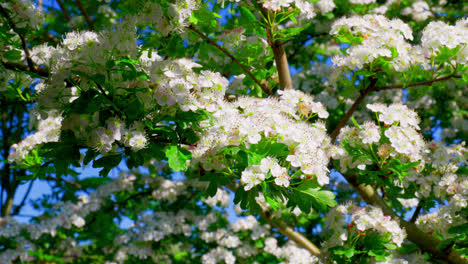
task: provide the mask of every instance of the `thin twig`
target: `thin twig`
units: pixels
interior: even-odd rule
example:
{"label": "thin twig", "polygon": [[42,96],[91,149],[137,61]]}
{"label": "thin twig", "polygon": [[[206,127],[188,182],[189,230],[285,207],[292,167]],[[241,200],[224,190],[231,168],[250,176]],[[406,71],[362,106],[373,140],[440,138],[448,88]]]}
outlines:
{"label": "thin twig", "polygon": [[49,176],[48,176],[44,178],[45,180],[58,182],[61,181],[63,182],[71,185],[82,191],[86,191],[80,184],[75,181],[63,179],[64,178],[56,178]]}
{"label": "thin twig", "polygon": [[6,10],[0,5],[0,13],[6,18],[8,23],[13,31],[20,37],[22,48],[24,50],[27,63],[30,70],[35,70],[34,62],[32,61],[25,37],[24,35],[19,33],[18,29]]}
{"label": "thin twig", "polygon": [[398,89],[410,87],[425,85],[429,85],[434,83],[437,82],[447,80],[453,78],[461,78],[461,76],[459,76],[454,73],[447,76],[431,80],[414,83],[407,85],[402,84],[385,86],[380,87],[376,87],[372,90],[376,91],[380,91],[394,89]]}
{"label": "thin twig", "polygon": [[252,72],[241,63],[231,54],[225,49],[209,38],[203,33],[198,30],[191,25],[188,28],[199,35],[209,43],[225,54],[227,56],[235,63],[239,65],[243,71],[249,75],[256,84],[260,86],[263,91],[264,92],[269,95],[271,95],[271,92],[269,88],[265,85],[260,82],[252,73]]}
{"label": "thin twig", "polygon": [[59,5],[63,15],[67,21],[68,22],[72,21],[71,20],[71,18],[65,6],[61,0],[56,0]]}
{"label": "thin twig", "polygon": [[24,195],[22,200],[19,205],[14,208],[12,215],[18,215],[21,209],[25,204],[26,200],[29,196],[30,193],[32,189],[32,187],[35,181],[35,179],[33,180],[31,180],[27,190]]}
{"label": "thin twig", "polygon": [[87,22],[90,29],[92,30],[94,29],[94,25],[93,22],[86,11],[80,0],[76,0],[76,3],[82,14]]}

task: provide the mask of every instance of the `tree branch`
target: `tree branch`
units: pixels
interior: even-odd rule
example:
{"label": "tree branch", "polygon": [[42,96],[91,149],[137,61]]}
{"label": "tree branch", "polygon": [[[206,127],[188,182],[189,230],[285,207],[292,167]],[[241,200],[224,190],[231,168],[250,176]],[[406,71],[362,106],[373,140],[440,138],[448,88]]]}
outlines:
{"label": "tree branch", "polygon": [[6,10],[0,5],[0,13],[6,18],[8,23],[13,31],[18,35],[21,41],[22,49],[24,50],[27,63],[30,70],[35,70],[34,62],[32,61],[29,50],[27,46],[26,40],[24,35],[19,33],[17,28],[15,24],[11,18]]}
{"label": "tree branch", "polygon": [[422,209],[423,201],[420,201],[417,206],[414,213],[411,218],[410,221],[412,223],[414,223],[417,219]]}
{"label": "tree branch", "polygon": [[[266,27],[268,42],[272,49],[274,56],[278,74],[278,76],[280,83],[280,89],[282,90],[289,89],[293,89],[292,79],[289,70],[289,66],[287,56],[285,53],[283,46],[280,40],[274,40],[272,30],[271,32],[270,24]],[[260,10],[263,16],[266,18],[270,17],[270,11],[266,9],[261,5],[259,5]]]}
{"label": "tree branch", "polygon": [[231,54],[225,49],[209,38],[203,33],[198,30],[191,25],[188,28],[199,35],[209,43],[225,54],[227,56],[235,63],[239,65],[244,72],[251,77],[251,78],[256,84],[260,86],[263,91],[264,92],[269,95],[271,95],[271,93],[270,89],[259,81],[252,73],[252,72],[241,63]]}
{"label": "tree branch", "polygon": [[31,180],[27,190],[24,195],[22,200],[19,205],[15,206],[13,211],[12,215],[18,215],[21,209],[25,204],[26,200],[29,196],[30,193],[32,189],[33,183],[34,185],[35,180]]}
{"label": "tree branch", "polygon": [[[322,253],[319,248],[303,235],[287,225],[282,219],[275,218],[271,211],[264,204],[258,203],[261,208],[260,216],[266,220],[270,225],[278,229],[279,232],[293,241],[299,246],[304,248],[314,255],[318,255]],[[229,190],[235,193],[237,188],[234,184],[230,184],[226,186]]]}
{"label": "tree branch", "polygon": [[319,248],[303,235],[287,225],[283,220],[274,217],[270,210],[263,205],[260,205],[262,209],[260,215],[272,226],[278,229],[279,232],[293,241],[298,245],[308,250],[311,254],[316,255],[322,254]]}
{"label": "tree branch", "polygon": [[56,0],[59,5],[61,10],[62,10],[63,15],[67,21],[68,22],[72,21],[71,20],[71,18],[65,6],[61,0]]}
{"label": "tree branch", "polygon": [[441,242],[433,236],[426,233],[421,230],[413,223],[406,221],[395,213],[383,200],[376,192],[374,188],[368,185],[358,183],[358,175],[343,175],[346,179],[360,195],[366,203],[376,206],[382,209],[384,214],[390,216],[395,220],[399,222],[399,225],[405,229],[407,233],[407,238],[418,246],[422,250],[432,254],[436,258],[444,260],[454,264],[464,264],[468,263],[468,259],[451,247],[445,248],[441,248]]}
{"label": "tree branch", "polygon": [[95,29],[94,28],[94,24],[81,2],[80,0],[76,0],[76,3],[79,9],[87,22],[88,25],[91,30]]}
{"label": "tree branch", "polygon": [[345,125],[359,106],[369,92],[370,91],[365,90],[361,90],[359,96],[345,115],[340,121],[331,134],[331,138],[332,142],[334,142],[338,135],[340,131]]}
{"label": "tree branch", "polygon": [[0,59],[1,64],[7,69],[14,71],[22,71],[20,72],[28,71],[36,74],[42,77],[47,78],[49,77],[49,72],[47,68],[37,68],[31,69],[26,65],[19,63],[11,62],[3,60]]}
{"label": "tree branch", "polygon": [[362,103],[363,99],[370,93],[374,91],[379,91],[404,88],[425,85],[429,85],[433,83],[447,80],[453,78],[462,78],[454,73],[444,77],[438,78],[432,80],[419,82],[407,85],[406,86],[402,84],[397,85],[381,86],[374,86],[376,81],[375,79],[371,79],[371,83],[367,89],[361,90],[359,96],[345,115],[340,121],[333,131],[332,130],[331,136],[332,142],[334,142],[340,131],[345,125],[351,117],[353,113],[357,110],[358,106]]}

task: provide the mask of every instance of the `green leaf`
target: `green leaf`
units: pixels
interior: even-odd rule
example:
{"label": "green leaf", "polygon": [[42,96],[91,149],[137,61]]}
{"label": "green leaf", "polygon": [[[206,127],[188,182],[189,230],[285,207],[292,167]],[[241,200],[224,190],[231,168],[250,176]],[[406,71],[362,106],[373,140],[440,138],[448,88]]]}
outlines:
{"label": "green leaf", "polygon": [[6,51],[4,55],[4,58],[11,61],[17,61],[21,59],[22,55],[20,50],[13,49],[9,49],[11,50]]}
{"label": "green leaf", "polygon": [[229,178],[224,175],[220,173],[213,173],[209,172],[199,178],[201,179],[199,180],[209,182],[209,185],[206,191],[208,195],[212,197],[216,195],[219,186],[223,186],[228,184],[229,182]]}
{"label": "green leaf", "polygon": [[240,9],[240,11],[241,17],[245,17],[248,23],[255,24],[253,23],[258,23],[258,22],[256,18],[252,13],[252,12],[245,7],[241,6]]}
{"label": "green leaf", "polygon": [[468,83],[468,72],[466,72],[462,74],[462,78],[465,83]]}
{"label": "green leaf", "polygon": [[393,250],[397,248],[398,247],[394,244],[390,243],[387,243],[383,244],[385,248],[390,249],[388,250]]}
{"label": "green leaf", "polygon": [[111,178],[105,177],[88,177],[90,178],[86,178],[79,181],[79,183],[84,189],[89,188],[96,189],[100,186],[111,181]]}
{"label": "green leaf", "polygon": [[312,188],[309,183],[306,182],[306,184],[302,184],[295,189],[296,192],[301,194],[302,198],[306,201],[310,201],[312,203],[313,207],[321,211],[326,211],[328,207],[333,207],[337,205],[337,202],[334,200],[335,196],[332,192],[324,190],[320,190],[320,188]]}
{"label": "green leaf", "polygon": [[448,233],[453,234],[461,234],[468,233],[468,222],[463,224],[451,227],[448,229]]}
{"label": "green leaf", "polygon": [[188,167],[186,162],[191,160],[191,153],[187,150],[181,148],[177,146],[170,146],[166,151],[166,156],[168,159],[168,163],[170,168],[174,171],[186,171]]}
{"label": "green leaf", "polygon": [[288,146],[282,143],[273,143],[272,145],[271,143],[271,148],[269,154],[272,156],[280,157],[285,157],[289,155],[290,153]]}
{"label": "green leaf", "polygon": [[359,129],[361,129],[359,125],[353,116],[351,116],[351,120],[355,126]]}
{"label": "green leaf", "polygon": [[119,152],[119,154],[109,155],[104,156],[98,159],[93,162],[93,168],[104,168],[98,173],[102,176],[107,176],[111,169],[117,167],[120,163],[122,159],[122,156]]}
{"label": "green leaf", "polygon": [[333,253],[339,255],[343,255],[347,257],[348,258],[350,258],[354,256],[355,252],[356,252],[354,248],[346,248],[348,249],[338,250],[334,250]]}

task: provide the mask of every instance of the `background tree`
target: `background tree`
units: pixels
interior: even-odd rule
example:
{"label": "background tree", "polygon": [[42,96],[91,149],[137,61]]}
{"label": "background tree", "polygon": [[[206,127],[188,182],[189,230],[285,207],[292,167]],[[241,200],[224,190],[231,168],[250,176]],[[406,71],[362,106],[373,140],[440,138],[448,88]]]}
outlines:
{"label": "background tree", "polygon": [[[10,1],[0,3],[2,144],[0,263],[223,263],[467,263],[467,237],[466,100],[468,41],[467,5],[461,2],[342,0],[226,1],[54,1]],[[15,217],[26,203],[35,180],[49,181],[53,192],[31,202],[41,215],[19,224]],[[99,176],[80,175],[77,168],[89,165],[100,170]],[[21,184],[29,186],[19,204],[12,203]],[[110,177],[110,171],[127,166],[117,177]],[[234,208],[238,218],[232,219]]]}

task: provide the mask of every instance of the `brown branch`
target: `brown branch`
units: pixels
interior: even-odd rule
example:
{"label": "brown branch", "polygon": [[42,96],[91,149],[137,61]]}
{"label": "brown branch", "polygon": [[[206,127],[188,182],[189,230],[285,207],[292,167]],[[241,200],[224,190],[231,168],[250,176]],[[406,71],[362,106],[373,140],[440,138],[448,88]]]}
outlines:
{"label": "brown branch", "polygon": [[27,63],[30,70],[35,70],[34,62],[32,61],[29,50],[27,46],[26,40],[24,35],[19,33],[18,29],[6,10],[0,5],[0,13],[6,18],[8,23],[13,31],[18,35],[21,41],[22,49],[24,50]]}
{"label": "brown branch", "polygon": [[411,218],[410,221],[411,223],[415,223],[415,222],[420,214],[422,209],[423,201],[420,201],[417,206],[414,213]]}
{"label": "brown branch", "polygon": [[[280,40],[275,40],[269,24],[266,28],[268,43],[272,49],[274,56],[278,74],[278,76],[280,83],[280,89],[282,90],[289,89],[293,89],[292,79],[289,70],[289,66],[287,56],[285,53],[283,46]],[[270,17],[271,11],[267,10],[261,5],[259,5],[260,10],[262,15],[266,18]]]}
{"label": "brown branch", "polygon": [[80,190],[85,191],[86,193],[86,191],[78,182],[71,180],[67,180],[63,178],[56,178],[49,176],[48,176],[43,179],[50,181],[60,182],[60,181],[73,186]]}
{"label": "brown branch", "polygon": [[311,254],[316,255],[322,254],[319,248],[303,235],[295,230],[289,226],[282,220],[274,217],[270,210],[263,205],[260,205],[262,209],[260,215],[272,226],[278,229],[279,232],[293,241],[298,245],[308,250]]}
{"label": "brown branch", "polygon": [[192,25],[188,27],[188,28],[199,35],[209,43],[225,54],[227,56],[235,63],[239,65],[244,72],[251,77],[251,78],[256,84],[260,86],[264,93],[271,95],[271,92],[268,87],[260,82],[253,74],[253,73],[240,62],[231,54],[225,49],[212,40],[206,35],[195,28]]}
{"label": "brown branch", "polygon": [[59,6],[62,11],[63,16],[64,16],[68,23],[69,22],[71,21],[71,18],[65,6],[61,0],[56,0],[59,5]]}
{"label": "brown branch", "polygon": [[42,77],[47,78],[49,77],[49,72],[47,68],[35,68],[31,70],[28,66],[20,63],[11,62],[3,60],[0,60],[1,64],[7,69],[14,71],[18,71],[23,72],[28,71],[36,74]]}
{"label": "brown branch", "polygon": [[410,84],[405,86],[404,84],[393,85],[378,87],[376,87],[372,90],[375,91],[380,91],[394,89],[398,89],[411,87],[425,85],[430,85],[433,83],[446,80],[453,78],[461,78],[461,76],[459,76],[454,73],[444,77],[438,78],[432,80],[419,82]]}
{"label": "brown branch", "polygon": [[79,9],[87,22],[90,29],[92,30],[94,29],[94,25],[93,22],[86,11],[80,0],[76,0],[76,3]]}
{"label": "brown branch", "polygon": [[[266,220],[270,225],[278,229],[279,232],[293,241],[299,246],[304,248],[314,255],[318,255],[322,253],[319,248],[302,234],[296,231],[285,223],[282,219],[275,218],[273,214],[267,207],[267,206],[261,203],[258,203],[261,208],[260,216]],[[237,188],[234,184],[230,184],[226,186],[229,190],[235,193]]]}
{"label": "brown branch", "polygon": [[332,142],[334,142],[338,135],[340,131],[345,125],[359,106],[366,96],[370,91],[366,90],[361,90],[359,96],[345,115],[340,121],[333,131],[332,130],[331,136]]}
{"label": "brown branch", "polygon": [[276,65],[279,79],[280,83],[280,89],[282,90],[289,89],[293,89],[293,86],[291,76],[289,70],[289,66],[286,54],[285,54],[283,46],[279,43],[276,43],[276,42],[271,45],[274,55]]}
{"label": "brown branch", "polygon": [[381,86],[374,86],[377,79],[371,79],[371,83],[367,89],[361,90],[359,96],[345,115],[340,121],[331,134],[331,138],[333,142],[338,135],[340,131],[348,121],[366,96],[368,93],[375,91],[380,91],[394,89],[399,89],[403,88],[419,86],[424,85],[429,85],[433,83],[447,80],[453,78],[462,78],[454,73],[445,77],[437,78],[432,80],[419,82],[410,84],[406,86],[402,84],[397,85]]}
{"label": "brown branch", "polygon": [[381,208],[384,214],[390,216],[395,220],[399,222],[399,225],[405,229],[407,233],[407,238],[418,246],[422,250],[431,254],[435,257],[449,262],[455,264],[464,264],[468,263],[468,259],[451,247],[441,248],[441,241],[440,241],[431,235],[426,233],[421,230],[413,223],[406,221],[395,213],[376,192],[374,188],[368,185],[358,183],[358,175],[343,175],[346,179],[354,188],[358,192],[365,202],[371,205],[377,206]]}

